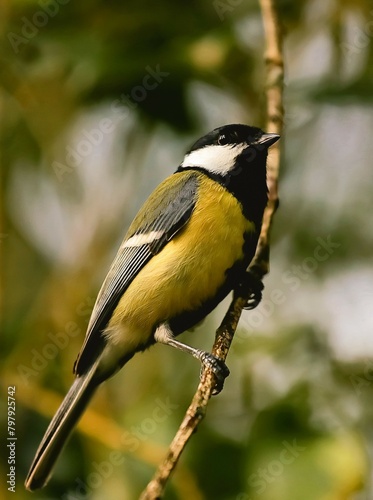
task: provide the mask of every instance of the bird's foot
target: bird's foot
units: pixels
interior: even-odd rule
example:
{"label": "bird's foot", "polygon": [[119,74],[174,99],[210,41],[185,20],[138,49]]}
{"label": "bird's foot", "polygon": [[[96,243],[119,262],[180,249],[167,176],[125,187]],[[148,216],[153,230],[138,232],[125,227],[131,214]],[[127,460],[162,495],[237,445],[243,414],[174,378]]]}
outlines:
{"label": "bird's foot", "polygon": [[204,368],[210,368],[214,374],[216,378],[216,383],[211,394],[215,395],[219,394],[223,388],[225,379],[229,376],[230,372],[224,361],[212,354],[207,352],[203,352],[200,357],[202,365],[201,372],[201,378]]}
{"label": "bird's foot", "polygon": [[238,295],[242,294],[246,296],[249,292],[249,298],[244,308],[246,310],[251,310],[257,307],[260,302],[262,298],[262,290],[264,289],[264,285],[259,277],[251,271],[246,271],[238,287],[234,292]]}

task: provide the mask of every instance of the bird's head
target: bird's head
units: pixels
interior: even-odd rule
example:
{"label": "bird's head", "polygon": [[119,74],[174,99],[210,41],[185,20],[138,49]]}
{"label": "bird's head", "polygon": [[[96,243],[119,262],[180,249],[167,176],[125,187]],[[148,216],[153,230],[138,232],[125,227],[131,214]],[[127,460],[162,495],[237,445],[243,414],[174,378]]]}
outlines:
{"label": "bird's head", "polygon": [[238,169],[242,170],[243,166],[243,162],[248,164],[247,167],[257,168],[256,163],[262,164],[264,159],[264,167],[268,148],[278,140],[280,136],[276,134],[266,133],[259,128],[240,124],[223,125],[213,130],[195,142],[185,156],[183,161],[180,166],[180,169],[191,168],[198,168],[206,171],[215,176],[224,177],[229,176]]}

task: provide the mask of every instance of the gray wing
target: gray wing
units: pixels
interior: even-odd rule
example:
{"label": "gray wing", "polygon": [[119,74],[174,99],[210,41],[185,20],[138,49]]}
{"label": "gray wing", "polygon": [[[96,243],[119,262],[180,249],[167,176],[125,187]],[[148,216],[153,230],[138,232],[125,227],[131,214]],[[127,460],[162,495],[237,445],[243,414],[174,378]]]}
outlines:
{"label": "gray wing", "polygon": [[[189,220],[195,206],[198,183],[198,177],[194,172],[174,174],[172,183],[168,177],[152,194],[140,210],[129,230],[114,260],[98,295],[89,323],[85,340],[74,366],[74,373],[81,376],[92,364],[105,345],[105,339],[102,333],[109,321],[114,310],[123,294],[139,272],[153,256],[160,252],[165,245],[176,235]],[[149,222],[149,214],[154,215]]]}

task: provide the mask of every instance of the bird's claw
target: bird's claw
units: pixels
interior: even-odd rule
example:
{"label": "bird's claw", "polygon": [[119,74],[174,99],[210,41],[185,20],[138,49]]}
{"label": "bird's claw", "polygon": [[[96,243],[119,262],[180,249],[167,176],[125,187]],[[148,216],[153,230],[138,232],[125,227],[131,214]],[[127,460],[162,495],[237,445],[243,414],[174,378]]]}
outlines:
{"label": "bird's claw", "polygon": [[201,356],[202,367],[201,370],[201,378],[204,368],[210,368],[214,374],[216,378],[216,383],[211,394],[215,395],[219,394],[223,388],[225,379],[229,376],[230,372],[224,361],[214,355],[210,353],[204,352]]}
{"label": "bird's claw", "polygon": [[249,297],[247,302],[243,309],[247,310],[251,310],[257,307],[260,302],[262,298],[262,290],[265,288],[260,278],[250,271],[247,271],[244,275],[242,280],[237,290],[236,289],[236,294],[243,294],[245,295],[249,293]]}

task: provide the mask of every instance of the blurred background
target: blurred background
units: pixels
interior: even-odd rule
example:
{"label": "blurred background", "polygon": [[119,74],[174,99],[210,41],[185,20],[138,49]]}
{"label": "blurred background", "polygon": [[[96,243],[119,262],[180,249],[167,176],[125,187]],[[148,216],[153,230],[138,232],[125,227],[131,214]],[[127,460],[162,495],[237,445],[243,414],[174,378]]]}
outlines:
{"label": "blurred background", "polygon": [[[235,122],[265,127],[265,80],[263,27],[258,1],[204,0],[199,2],[86,0],[3,0],[1,4],[0,139],[2,226],[0,230],[1,276],[1,436],[6,437],[7,387],[16,388],[16,495],[7,490],[8,453],[1,454],[0,498],[135,500],[146,485],[175,433],[199,381],[199,365],[194,359],[161,345],[134,358],[119,375],[101,387],[64,452],[46,489],[33,494],[23,490],[23,481],[41,436],[72,380],[72,367],[83,338],[94,299],[126,229],[149,192],[178,166],[188,145],[214,127]],[[278,4],[284,29],[286,76],[284,93],[285,129],[282,139],[281,204],[274,224],[270,274],[265,279],[264,300],[256,310],[244,312],[228,361],[231,372],[222,394],[212,400],[205,421],[192,439],[168,487],[165,499],[282,500],[359,500],[372,498],[373,409],[372,263],[373,49],[373,8],[370,0],[280,0]],[[226,301],[195,331],[182,337],[193,345],[210,350],[215,331],[227,307]]]}

